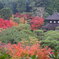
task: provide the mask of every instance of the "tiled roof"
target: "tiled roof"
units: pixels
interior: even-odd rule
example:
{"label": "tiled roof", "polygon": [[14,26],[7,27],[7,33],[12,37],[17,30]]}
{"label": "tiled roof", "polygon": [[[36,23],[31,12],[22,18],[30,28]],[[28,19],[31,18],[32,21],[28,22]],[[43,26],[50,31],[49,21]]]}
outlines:
{"label": "tiled roof", "polygon": [[58,12],[54,12],[54,13],[46,18],[46,20],[59,20],[59,13]]}

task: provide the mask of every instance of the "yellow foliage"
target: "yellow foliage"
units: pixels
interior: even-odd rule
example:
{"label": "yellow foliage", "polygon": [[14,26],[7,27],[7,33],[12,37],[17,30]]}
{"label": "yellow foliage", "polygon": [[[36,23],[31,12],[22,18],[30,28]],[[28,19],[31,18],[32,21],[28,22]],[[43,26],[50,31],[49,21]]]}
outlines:
{"label": "yellow foliage", "polygon": [[27,22],[24,17],[21,17],[20,19],[20,23],[24,24],[27,23]]}

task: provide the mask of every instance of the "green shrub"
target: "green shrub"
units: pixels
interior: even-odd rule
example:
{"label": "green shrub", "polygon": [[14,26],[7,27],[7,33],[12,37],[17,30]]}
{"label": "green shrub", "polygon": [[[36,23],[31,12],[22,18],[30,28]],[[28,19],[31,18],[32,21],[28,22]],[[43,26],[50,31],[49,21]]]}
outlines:
{"label": "green shrub", "polygon": [[17,27],[21,30],[31,30],[30,25],[28,24],[19,24],[19,27]]}
{"label": "green shrub", "polygon": [[35,30],[34,32],[37,36],[39,40],[42,40],[44,35],[44,34],[43,30]]}
{"label": "green shrub", "polygon": [[30,40],[30,37],[35,37],[36,39],[36,35],[34,34],[35,33],[27,29],[29,28],[25,27],[28,25],[24,25],[24,28],[22,24],[22,26],[20,25],[21,26],[9,28],[5,30],[0,33],[0,41],[4,42],[5,43],[9,43],[7,42],[15,43],[23,41],[21,40],[26,40],[24,41],[29,40]]}
{"label": "green shrub", "polygon": [[5,49],[4,49],[0,47],[0,59],[10,59],[11,57],[7,54],[6,53]]}
{"label": "green shrub", "polygon": [[56,28],[55,30],[59,30],[59,26],[57,27]]}
{"label": "green shrub", "polygon": [[9,55],[8,55],[5,53],[0,53],[0,59],[10,59]]}
{"label": "green shrub", "polygon": [[19,25],[20,21],[20,18],[16,17],[15,19],[14,17],[14,21],[18,23]]}
{"label": "green shrub", "polygon": [[0,10],[0,17],[5,19],[9,19],[12,15],[12,12],[10,8],[4,8]]}
{"label": "green shrub", "polygon": [[48,46],[52,48],[53,49],[59,49],[59,31],[49,31],[45,33],[43,39],[44,40],[41,40],[43,45],[41,46]]}

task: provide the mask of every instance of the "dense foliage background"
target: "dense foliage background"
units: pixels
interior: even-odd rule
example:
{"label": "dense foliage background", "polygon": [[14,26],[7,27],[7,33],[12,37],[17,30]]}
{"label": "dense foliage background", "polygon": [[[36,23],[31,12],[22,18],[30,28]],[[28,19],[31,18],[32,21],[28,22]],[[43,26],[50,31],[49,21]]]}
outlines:
{"label": "dense foliage background", "polygon": [[59,13],[59,0],[0,0],[0,9],[5,8],[3,7],[7,7],[11,8],[11,9],[13,13],[20,12],[24,12],[24,11],[28,12],[32,11],[33,7],[45,7],[45,11],[50,14],[51,14],[55,11],[58,11]]}

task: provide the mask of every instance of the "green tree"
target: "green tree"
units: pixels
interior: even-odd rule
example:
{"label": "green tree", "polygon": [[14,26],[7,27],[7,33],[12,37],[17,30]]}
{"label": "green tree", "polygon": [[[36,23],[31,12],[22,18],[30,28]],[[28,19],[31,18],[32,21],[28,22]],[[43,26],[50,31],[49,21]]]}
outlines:
{"label": "green tree", "polygon": [[23,41],[30,41],[31,36],[32,37],[36,38],[36,35],[33,33],[35,32],[33,32],[29,29],[29,25],[25,24],[24,25],[20,24],[20,26],[16,27],[9,28],[5,30],[0,33],[0,41],[1,41],[5,43],[11,42],[9,43],[15,43]]}
{"label": "green tree", "polygon": [[1,1],[0,3],[0,11],[3,7],[4,9],[4,5]]}
{"label": "green tree", "polygon": [[46,11],[50,14],[51,14],[55,11],[58,11],[59,13],[59,0],[49,0],[49,5],[47,5]]}
{"label": "green tree", "polygon": [[24,12],[26,9],[26,3],[25,5],[26,1],[27,0],[18,0],[17,3],[17,10],[20,12]]}
{"label": "green tree", "polygon": [[10,8],[4,8],[0,10],[0,17],[5,19],[9,19],[12,15],[12,12]]}
{"label": "green tree", "polygon": [[53,49],[59,49],[59,31],[55,30],[57,31],[49,31],[45,33],[44,34],[43,40],[41,40],[43,45],[44,46],[48,46],[52,48]]}

